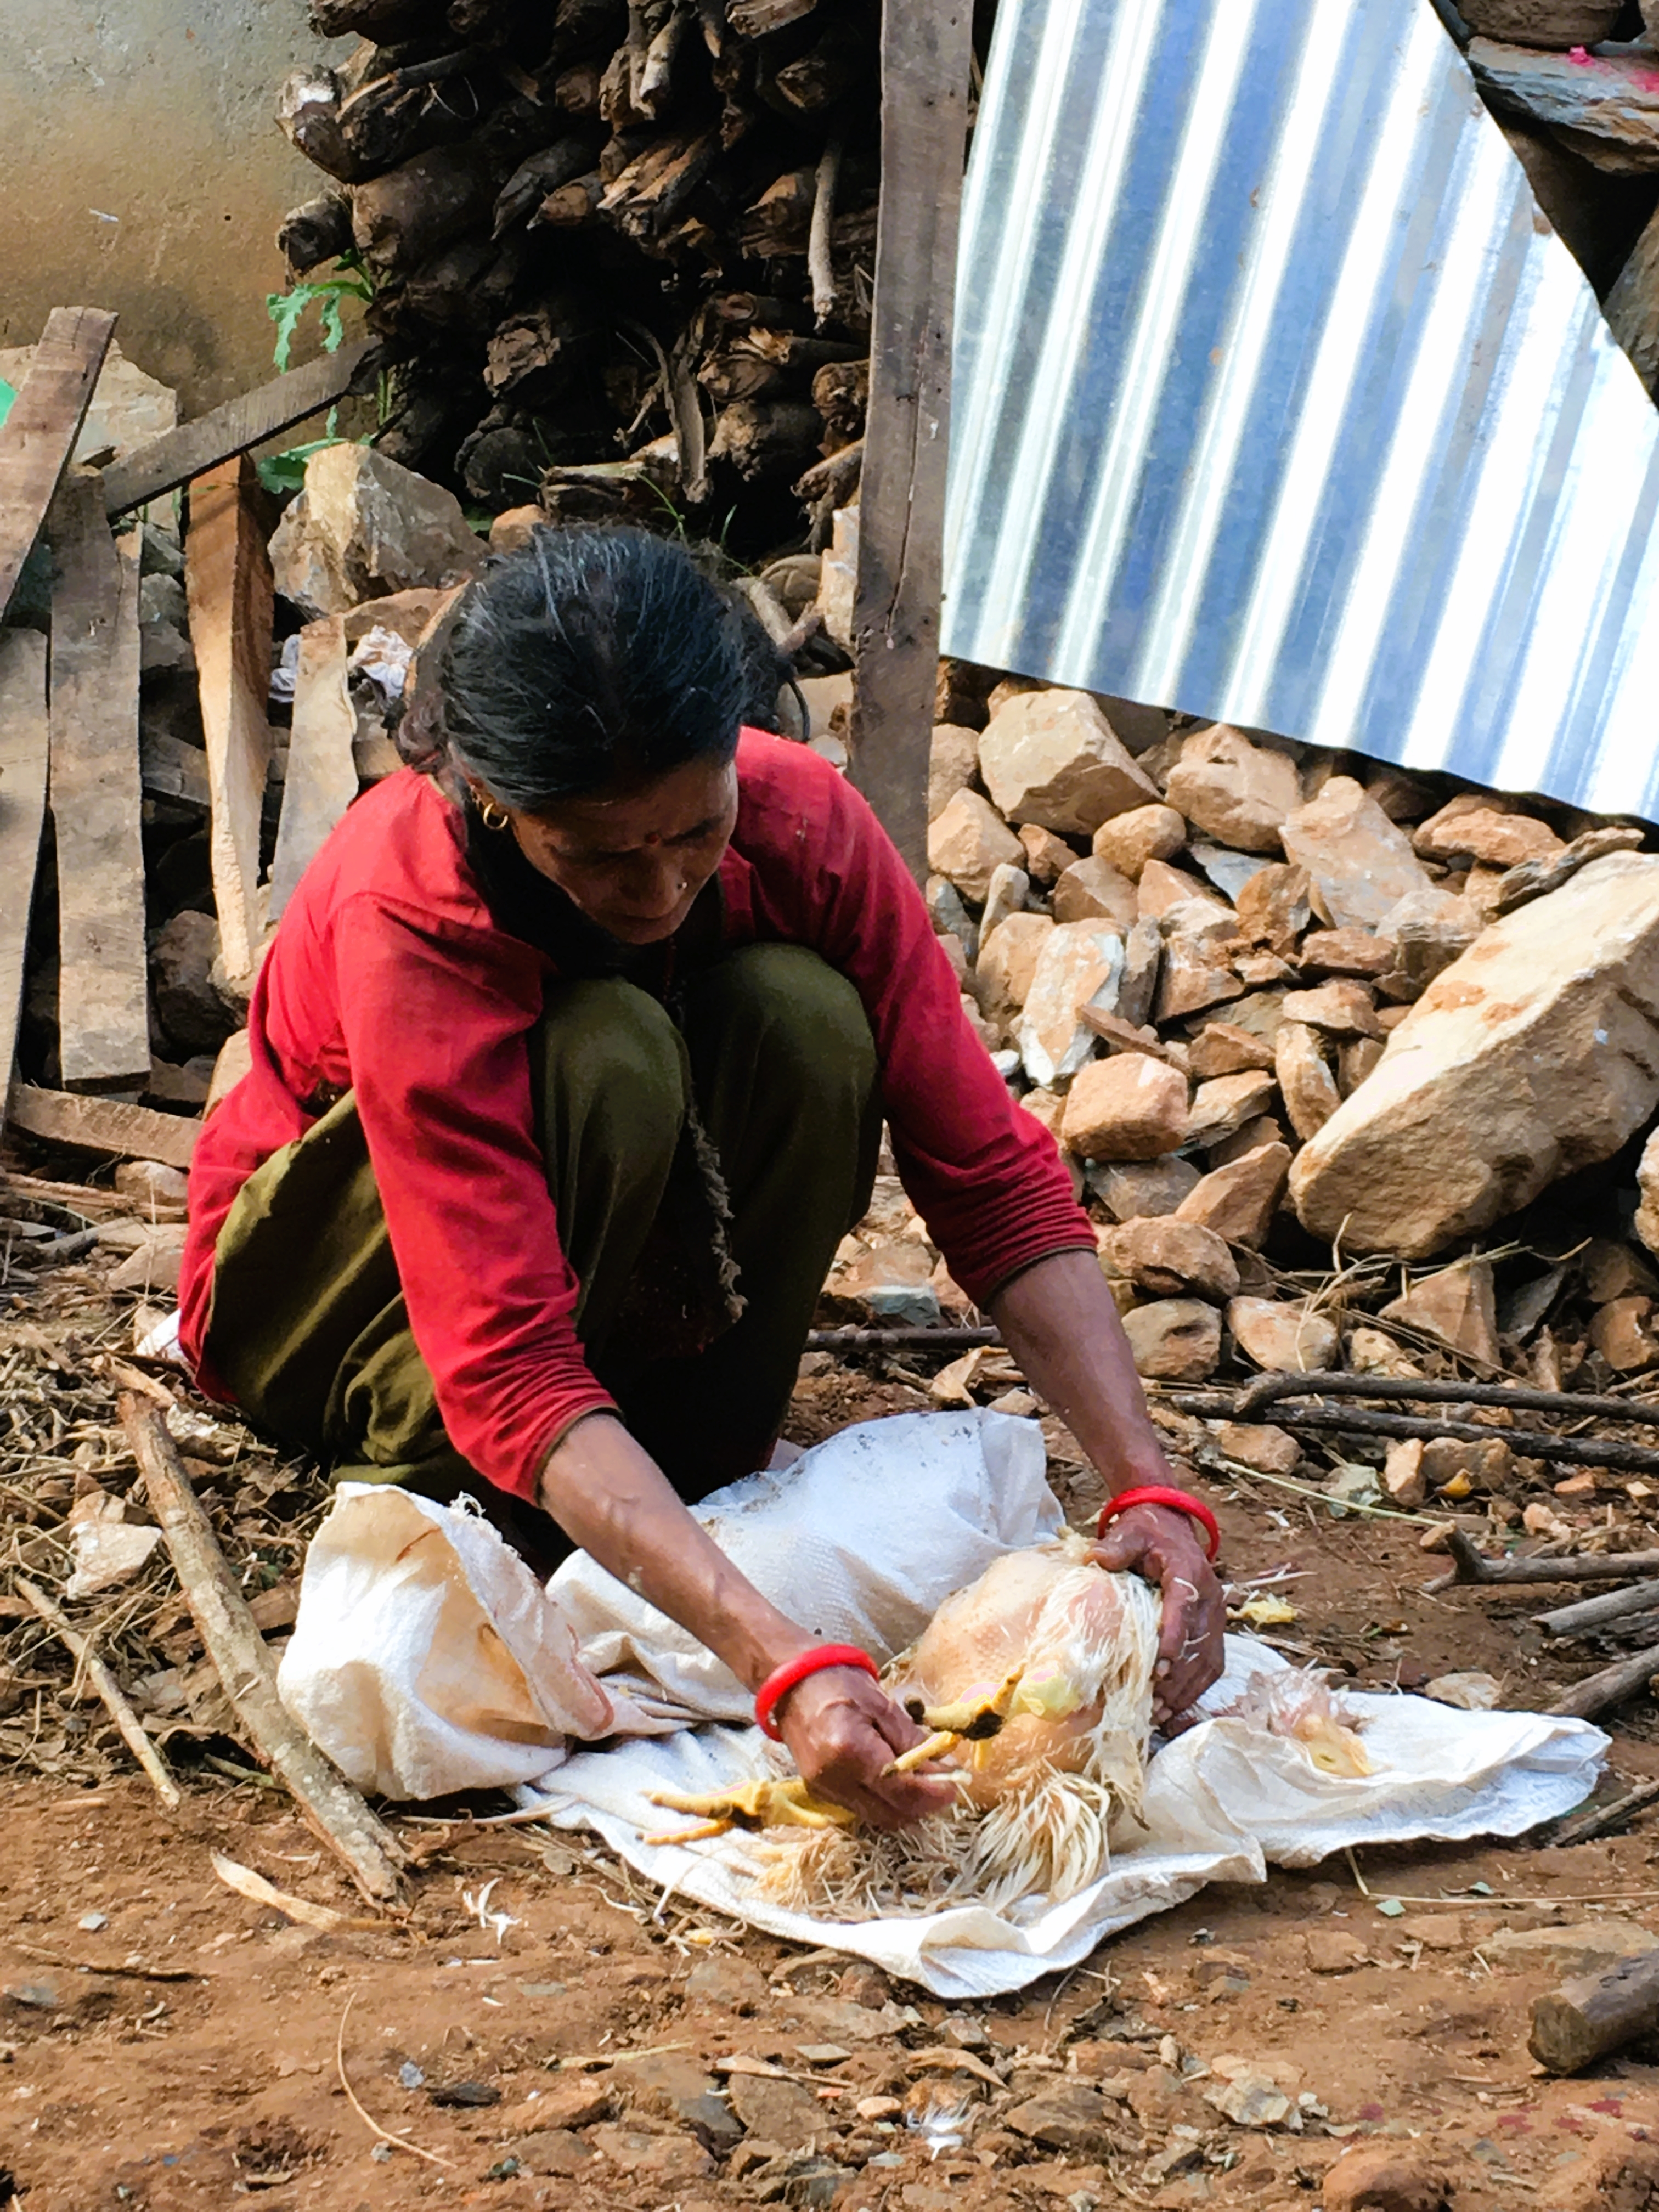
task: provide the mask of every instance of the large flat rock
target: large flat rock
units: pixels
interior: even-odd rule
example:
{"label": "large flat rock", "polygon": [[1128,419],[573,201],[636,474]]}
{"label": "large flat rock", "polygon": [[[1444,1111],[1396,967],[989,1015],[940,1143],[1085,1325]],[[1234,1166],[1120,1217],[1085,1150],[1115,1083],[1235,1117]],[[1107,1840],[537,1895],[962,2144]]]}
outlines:
{"label": "large flat rock", "polygon": [[1393,1034],[1377,1066],[1303,1149],[1291,1173],[1291,1198],[1304,1226],[1324,1240],[1340,1233],[1345,1249],[1421,1259],[1492,1224],[1565,1174],[1611,1156],[1659,1108],[1659,856],[1624,853],[1591,863],[1564,886],[1496,923],[1435,980]]}

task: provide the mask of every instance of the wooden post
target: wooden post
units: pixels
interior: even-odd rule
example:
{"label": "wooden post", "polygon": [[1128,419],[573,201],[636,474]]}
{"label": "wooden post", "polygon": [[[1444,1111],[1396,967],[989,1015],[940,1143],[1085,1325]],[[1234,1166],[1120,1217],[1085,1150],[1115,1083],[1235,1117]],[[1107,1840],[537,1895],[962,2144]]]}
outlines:
{"label": "wooden post", "polygon": [[270,882],[269,920],[278,920],[306,867],[357,794],[358,779],[352,750],[357,721],[348,689],[348,655],[344,617],[336,615],[309,623],[301,631],[291,732],[280,818]]}
{"label": "wooden post", "polygon": [[258,896],[261,812],[273,744],[267,716],[274,586],[269,555],[252,503],[258,483],[252,463],[243,455],[192,481],[185,548],[185,576],[191,636],[196,660],[211,797],[210,860],[223,962],[232,981],[250,975],[264,929]]}
{"label": "wooden post", "polygon": [[0,899],[0,1130],[4,1127],[4,1093],[13,1066],[24,987],[28,927],[44,816],[48,750],[48,728],[46,698],[46,641],[35,632],[0,631],[0,881],[6,887]]}
{"label": "wooden post", "polygon": [[50,690],[51,788],[60,911],[58,1008],[62,1085],[69,1091],[121,1091],[143,1086],[150,1067],[139,740],[138,539],[135,532],[118,543],[112,538],[96,477],[77,472],[64,479],[47,526],[54,558]]}
{"label": "wooden post", "polygon": [[51,313],[21,387],[0,431],[0,620],[4,617],[25,561],[40,532],[78,436],[115,327],[114,314],[88,308],[63,308]]}
{"label": "wooden post", "polygon": [[933,0],[920,8],[885,0],[882,42],[882,191],[878,238],[871,375],[860,505],[860,549],[853,635],[856,659],[852,724],[852,774],[919,879],[926,875],[927,774],[937,680],[955,272],[965,141],[972,9],[969,0]]}

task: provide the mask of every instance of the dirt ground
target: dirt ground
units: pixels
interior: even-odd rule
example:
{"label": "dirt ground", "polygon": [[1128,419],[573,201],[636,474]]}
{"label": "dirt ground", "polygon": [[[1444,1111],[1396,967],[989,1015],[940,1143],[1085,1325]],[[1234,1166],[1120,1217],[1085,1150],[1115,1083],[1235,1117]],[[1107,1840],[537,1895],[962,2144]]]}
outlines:
{"label": "dirt ground", "polygon": [[[1504,1843],[1370,1852],[1249,1888],[1219,1886],[1109,1942],[1082,1967],[966,2014],[841,1958],[801,1952],[660,1900],[595,1848],[529,1828],[478,1829],[462,1817],[402,1829],[425,1854],[408,1920],[318,1932],[230,1893],[210,1869],[216,1848],[292,1893],[356,1917],[365,1911],[280,1791],[202,1776],[175,1824],[136,1778],[88,1789],[15,1776],[4,1784],[7,1846],[0,1869],[0,2162],[27,2212],[173,2212],[248,2199],[274,2212],[389,2212],[438,2203],[655,2212],[779,2203],[868,2212],[976,2212],[979,2207],[1319,2206],[1328,2169],[1352,2141],[1378,2136],[1447,2170],[1458,2212],[1516,2205],[1643,2212],[1645,2181],[1613,2182],[1620,2162],[1659,2157],[1659,2068],[1626,2058],[1572,2081],[1542,2079],[1525,2051],[1529,2000],[1571,1966],[1583,1935],[1539,1936],[1534,1955],[1504,1956],[1506,1936],[1613,1920],[1659,1932],[1659,1878],[1647,1833],[1561,1850]],[[1279,1512],[1212,1486],[1236,1581],[1285,1568],[1300,1620],[1281,1638],[1366,1686],[1415,1686],[1447,1669],[1486,1668],[1505,1682],[1504,1704],[1547,1703],[1550,1683],[1582,1668],[1540,1649],[1525,1607],[1486,1591],[1424,1592],[1437,1567],[1409,1525]],[[915,1395],[828,1365],[803,1382],[794,1425],[801,1441]],[[1237,2058],[1274,2076],[1294,2107],[1279,2126],[1237,2125],[1208,2101]],[[1618,1715],[1612,1770],[1626,1778],[1659,1771],[1646,1705]],[[1073,1518],[1087,1510],[1089,1480],[1071,1475]]]}

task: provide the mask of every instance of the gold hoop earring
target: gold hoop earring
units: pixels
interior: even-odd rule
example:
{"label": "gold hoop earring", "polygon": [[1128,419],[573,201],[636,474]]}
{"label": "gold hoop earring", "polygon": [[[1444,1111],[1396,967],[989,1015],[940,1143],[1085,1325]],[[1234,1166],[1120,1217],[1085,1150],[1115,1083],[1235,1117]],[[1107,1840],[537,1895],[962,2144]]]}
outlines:
{"label": "gold hoop earring", "polygon": [[509,828],[510,819],[508,814],[494,801],[482,798],[477,802],[481,820],[485,827],[492,831],[500,832]]}

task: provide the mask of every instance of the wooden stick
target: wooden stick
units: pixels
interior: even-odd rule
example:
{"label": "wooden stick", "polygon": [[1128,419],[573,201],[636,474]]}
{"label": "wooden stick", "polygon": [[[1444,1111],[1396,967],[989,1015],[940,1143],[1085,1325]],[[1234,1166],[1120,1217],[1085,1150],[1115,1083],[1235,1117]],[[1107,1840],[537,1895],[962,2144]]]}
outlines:
{"label": "wooden stick", "polygon": [[1572,1636],[1617,1619],[1659,1607],[1659,1580],[1644,1580],[1625,1589],[1584,1600],[1534,1616],[1534,1624],[1553,1636]]}
{"label": "wooden stick", "polygon": [[1559,1557],[1492,1559],[1480,1553],[1466,1533],[1455,1528],[1448,1534],[1447,1548],[1455,1563],[1453,1572],[1424,1587],[1431,1594],[1453,1586],[1625,1580],[1631,1576],[1659,1575],[1659,1552],[1629,1553],[1622,1554],[1571,1554]]}
{"label": "wooden stick", "polygon": [[139,532],[112,540],[95,477],[76,470],[63,482],[46,523],[56,569],[52,592],[50,702],[52,809],[55,830],[59,905],[58,1012],[62,1086],[66,1091],[119,1091],[143,1085],[150,1070],[139,722]]}
{"label": "wooden stick", "polygon": [[816,323],[821,329],[834,313],[836,296],[831,258],[831,235],[836,191],[844,149],[844,137],[839,131],[831,137],[818,163],[815,180],[815,194],[809,237],[807,263]]}
{"label": "wooden stick", "polygon": [[401,1849],[356,1790],[317,1750],[280,1703],[270,1655],[229,1569],[158,1411],[131,1393],[122,1393],[118,1403],[123,1427],[144,1477],[147,1496],[169,1547],[189,1607],[228,1698],[259,1755],[285,1783],[319,1833],[340,1856],[364,1894],[375,1903],[394,1902],[401,1893]]}
{"label": "wooden stick", "polygon": [[123,1692],[102,1661],[94,1652],[88,1639],[74,1628],[51,1598],[27,1578],[18,1576],[14,1582],[16,1590],[65,1646],[82,1670],[167,1809],[176,1813],[183,1803],[180,1792]]}
{"label": "wooden stick", "polygon": [[115,329],[115,314],[88,308],[59,308],[50,314],[26,377],[0,432],[0,620],[7,611],[25,561],[34,544],[76,444]]}
{"label": "wooden stick", "polygon": [[1604,1835],[1659,1796],[1659,1780],[1651,1779],[1639,1784],[1608,1803],[1569,1820],[1546,1840],[1551,1849],[1576,1845]]}
{"label": "wooden stick", "polygon": [[1659,2027],[1659,1948],[1620,1962],[1607,1972],[1576,1977],[1534,2002],[1528,2048],[1534,2058],[1554,2074],[1572,2074]]}
{"label": "wooden stick", "polygon": [[851,733],[853,775],[919,880],[927,874],[927,775],[938,664],[954,290],[971,47],[971,8],[965,0],[945,0],[931,8],[885,5],[881,15],[881,201],[878,236],[870,393],[864,447],[857,586],[853,627],[856,660]]}
{"label": "wooden stick", "polygon": [[164,434],[104,471],[102,483],[106,513],[113,517],[175,489],[325,409],[345,395],[374,347],[372,339],[351,343]]}
{"label": "wooden stick", "polygon": [[1648,1686],[1659,1673],[1659,1645],[1647,1647],[1583,1679],[1547,1709],[1553,1715],[1590,1718]]}

